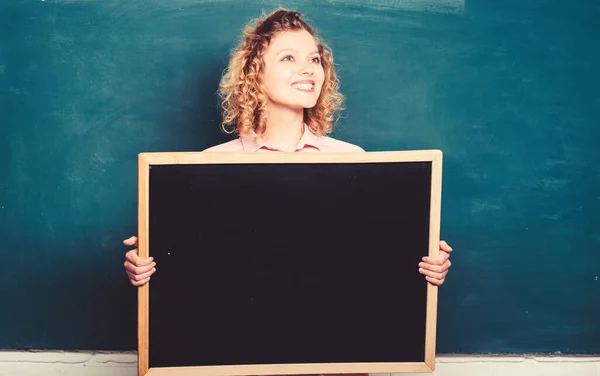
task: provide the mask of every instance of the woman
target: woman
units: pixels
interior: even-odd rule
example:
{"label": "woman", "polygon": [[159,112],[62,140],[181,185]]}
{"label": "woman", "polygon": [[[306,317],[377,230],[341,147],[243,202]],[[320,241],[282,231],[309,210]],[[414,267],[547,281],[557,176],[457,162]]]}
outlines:
{"label": "woman", "polygon": [[[227,70],[222,78],[219,91],[224,112],[222,127],[224,131],[232,130],[238,135],[238,139],[206,149],[212,152],[357,152],[364,151],[360,147],[328,137],[336,114],[341,107],[343,96],[338,92],[339,84],[334,68],[332,53],[296,11],[277,10],[244,31],[244,39],[233,53]],[[449,255],[452,250],[445,242],[441,240],[439,256],[435,257],[424,257],[419,266],[419,271],[431,283],[439,286],[443,284],[450,265]],[[153,258],[139,258],[136,248],[126,253],[125,269],[133,286],[143,286],[156,270]],[[126,246],[137,246],[137,237],[132,237],[123,241]]]}

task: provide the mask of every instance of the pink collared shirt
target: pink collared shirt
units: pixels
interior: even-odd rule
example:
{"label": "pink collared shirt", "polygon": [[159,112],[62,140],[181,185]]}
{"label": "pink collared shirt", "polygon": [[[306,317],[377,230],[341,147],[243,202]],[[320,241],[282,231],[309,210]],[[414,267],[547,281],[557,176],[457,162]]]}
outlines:
{"label": "pink collared shirt", "polygon": [[[295,149],[294,152],[364,152],[364,150],[358,146],[326,136],[318,136],[314,134],[305,126],[304,132]],[[275,148],[269,147],[268,143],[262,142],[257,144],[255,135],[240,137],[234,140],[214,146],[203,151],[208,152],[276,152],[281,150]]]}

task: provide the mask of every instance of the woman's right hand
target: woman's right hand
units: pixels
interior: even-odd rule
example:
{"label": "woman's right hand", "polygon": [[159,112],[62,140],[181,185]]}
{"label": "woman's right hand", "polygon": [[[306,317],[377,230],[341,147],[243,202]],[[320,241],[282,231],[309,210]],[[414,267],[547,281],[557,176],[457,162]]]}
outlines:
{"label": "woman's right hand", "polygon": [[[125,256],[126,260],[124,264],[126,271],[130,281],[133,286],[141,286],[145,284],[150,280],[150,276],[157,270],[155,268],[156,264],[153,260],[153,257],[143,258],[139,257],[137,248],[127,252]],[[138,237],[133,236],[123,241],[123,245],[137,247],[138,243]]]}

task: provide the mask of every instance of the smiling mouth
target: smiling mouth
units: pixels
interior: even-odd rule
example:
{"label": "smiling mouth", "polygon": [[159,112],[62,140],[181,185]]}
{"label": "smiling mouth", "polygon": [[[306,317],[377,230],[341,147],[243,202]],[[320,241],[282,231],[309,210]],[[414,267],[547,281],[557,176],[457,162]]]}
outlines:
{"label": "smiling mouth", "polygon": [[302,91],[313,92],[314,90],[314,84],[308,83],[300,83],[298,84],[293,84],[292,87],[298,90]]}

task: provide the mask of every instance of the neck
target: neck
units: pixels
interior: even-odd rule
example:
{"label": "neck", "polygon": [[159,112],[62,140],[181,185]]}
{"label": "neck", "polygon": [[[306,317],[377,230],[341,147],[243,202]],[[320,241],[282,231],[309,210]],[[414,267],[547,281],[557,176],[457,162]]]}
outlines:
{"label": "neck", "polygon": [[298,109],[294,109],[287,107],[283,107],[273,103],[268,103],[267,108],[267,115],[266,130],[261,137],[268,143],[269,147],[278,149],[284,151],[294,151],[298,143],[302,136],[304,129],[304,111],[302,108]]}

